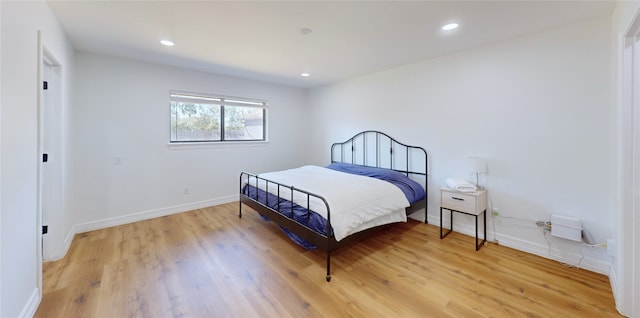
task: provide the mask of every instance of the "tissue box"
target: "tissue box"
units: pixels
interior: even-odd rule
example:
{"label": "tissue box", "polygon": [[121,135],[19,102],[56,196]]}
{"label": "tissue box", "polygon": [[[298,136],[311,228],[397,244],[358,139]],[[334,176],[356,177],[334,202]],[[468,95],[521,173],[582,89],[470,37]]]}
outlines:
{"label": "tissue box", "polygon": [[551,215],[551,235],[558,237],[575,241],[582,241],[582,227],[581,222],[579,219],[557,215]]}

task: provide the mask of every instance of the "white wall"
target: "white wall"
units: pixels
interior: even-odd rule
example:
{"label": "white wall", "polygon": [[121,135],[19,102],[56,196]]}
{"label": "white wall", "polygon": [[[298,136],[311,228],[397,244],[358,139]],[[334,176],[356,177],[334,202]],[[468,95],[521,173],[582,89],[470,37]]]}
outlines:
{"label": "white wall", "polygon": [[[2,114],[4,109],[2,99],[2,72],[2,46],[2,9],[3,7],[0,3],[0,134],[2,131]],[[3,149],[2,144],[2,140],[0,137],[0,232],[3,228],[2,221],[3,217],[2,198],[3,194],[1,190],[3,181],[2,174],[2,153]],[[0,313],[2,313],[3,293],[2,272],[2,261],[3,257],[2,248],[2,237],[0,233]]]}
{"label": "white wall", "polygon": [[[432,223],[437,221],[438,191],[447,177],[471,177],[463,168],[466,155],[482,155],[489,160],[489,172],[480,181],[489,188],[494,206],[505,216],[529,220],[547,219],[552,212],[581,218],[598,242],[612,236],[613,223],[611,186],[613,139],[610,87],[611,31],[609,19],[598,19],[386,71],[310,91],[308,100],[304,90],[85,53],[74,56],[60,28],[44,2],[0,2],[1,28],[0,171],[0,317],[27,315],[37,306],[39,259],[38,255],[37,192],[37,30],[43,30],[44,44],[66,68],[62,79],[69,95],[63,98],[64,187],[65,201],[62,232],[70,235],[57,246],[68,245],[74,232],[236,199],[238,175],[241,170],[259,172],[285,168],[311,162],[326,164],[329,145],[364,129],[379,129],[406,143],[424,145],[432,154],[429,215]],[[167,147],[169,118],[168,91],[172,89],[267,99],[270,103],[270,142],[265,145],[175,149]],[[547,249],[541,231],[506,222],[498,222],[494,232],[501,243],[538,253]],[[586,251],[586,264],[598,270],[601,263],[610,261],[600,250]],[[576,246],[551,239],[553,246],[575,256]],[[311,146],[303,139],[308,131],[315,138]],[[466,231],[472,220],[462,219]],[[186,186],[191,194],[182,194]],[[311,114],[304,106],[311,104]]]}
{"label": "white wall", "polygon": [[[240,171],[261,172],[292,167],[303,163],[304,133],[306,129],[306,92],[302,89],[209,74],[137,61],[78,52],[76,58],[75,100],[71,125],[72,138],[70,163],[72,180],[70,205],[77,227],[74,231],[84,231],[134,220],[237,200]],[[168,147],[170,127],[169,91],[176,90],[263,99],[268,100],[268,143],[255,145],[223,145],[206,148],[180,148]],[[189,188],[189,194],[184,194],[184,188]],[[121,164],[115,164],[119,157]]]}
{"label": "white wall", "polygon": [[[0,181],[2,185],[0,191],[1,201],[0,210],[2,222],[0,232],[0,264],[2,280],[0,285],[0,317],[9,317],[30,316],[38,305],[40,294],[39,287],[40,271],[39,238],[37,202],[38,164],[38,108],[37,93],[39,88],[37,69],[37,31],[42,30],[43,43],[59,60],[64,65],[71,64],[73,53],[62,30],[45,2],[23,2],[1,1],[1,70],[1,137],[0,150],[2,154]],[[68,81],[69,77],[64,76],[62,81]]]}
{"label": "white wall", "polygon": [[[312,90],[309,94],[310,108],[314,122],[315,158],[324,158],[327,145],[365,129],[379,129],[404,142],[423,146],[431,152],[429,204],[430,221],[438,225],[439,211],[439,190],[446,178],[455,177],[473,180],[465,169],[467,156],[482,156],[488,159],[488,173],[480,178],[480,183],[488,188],[493,205],[503,216],[517,219],[497,218],[495,230],[490,226],[489,238],[497,238],[501,244],[578,264],[581,250],[586,256],[579,265],[601,272],[608,272],[610,259],[602,249],[591,250],[550,237],[551,255],[541,230],[535,226],[535,220],[549,220],[551,213],[579,218],[598,243],[612,237],[613,224],[611,178],[612,173],[611,94],[611,30],[609,18],[600,18],[581,23],[381,72]],[[457,218],[463,226],[458,227],[470,233],[472,218]]]}

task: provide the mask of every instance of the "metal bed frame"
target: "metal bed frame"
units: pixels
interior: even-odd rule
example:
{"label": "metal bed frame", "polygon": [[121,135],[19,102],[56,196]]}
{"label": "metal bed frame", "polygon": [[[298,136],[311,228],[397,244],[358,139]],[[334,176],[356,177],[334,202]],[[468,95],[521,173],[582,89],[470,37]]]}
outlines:
{"label": "metal bed frame", "polygon": [[[292,185],[287,185],[265,179],[258,175],[245,172],[240,173],[240,187],[239,218],[242,217],[242,203],[252,208],[265,217],[311,243],[326,254],[327,282],[331,281],[330,264],[331,252],[343,246],[360,239],[381,228],[389,226],[389,224],[379,226],[355,233],[339,241],[332,235],[330,207],[326,200],[320,195],[296,188]],[[428,153],[423,147],[406,145],[379,131],[369,130],[359,133],[344,142],[334,143],[331,147],[331,163],[341,162],[393,170],[405,174],[409,177],[418,178],[424,177],[425,198],[406,208],[407,216],[421,209],[425,209],[425,217],[424,222],[428,223],[427,217],[428,179]],[[307,225],[293,219],[293,206],[288,216],[286,211],[280,213],[280,203],[275,210],[268,206],[268,195],[265,203],[258,201],[258,190],[254,196],[247,195],[243,191],[244,186],[248,184],[257,186],[259,181],[266,184],[266,193],[271,186],[276,188],[278,202],[283,199],[293,202],[294,192],[305,195],[307,199],[306,205],[297,203],[309,212],[309,204],[311,197],[319,198],[326,206],[327,216],[326,235],[311,230]],[[282,198],[279,191],[283,188],[289,189],[291,194],[290,198]]]}

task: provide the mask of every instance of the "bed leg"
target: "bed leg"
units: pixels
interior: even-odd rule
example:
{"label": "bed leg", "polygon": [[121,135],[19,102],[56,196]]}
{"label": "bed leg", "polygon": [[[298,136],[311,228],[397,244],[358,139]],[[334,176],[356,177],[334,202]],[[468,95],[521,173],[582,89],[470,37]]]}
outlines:
{"label": "bed leg", "polygon": [[242,203],[243,202],[239,201],[239,218],[242,218]]}
{"label": "bed leg", "polygon": [[330,269],[330,251],[327,251],[327,268],[326,281],[329,282],[330,282],[331,278]]}

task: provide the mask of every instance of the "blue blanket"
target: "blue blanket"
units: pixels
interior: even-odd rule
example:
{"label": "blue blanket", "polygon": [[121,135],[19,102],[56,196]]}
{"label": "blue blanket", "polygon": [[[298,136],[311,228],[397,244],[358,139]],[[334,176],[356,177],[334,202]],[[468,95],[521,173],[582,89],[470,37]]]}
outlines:
{"label": "blue blanket", "polygon": [[425,192],[423,187],[418,183],[408,177],[404,174],[396,171],[382,168],[370,167],[346,163],[333,163],[326,167],[335,170],[358,175],[367,176],[386,181],[392,183],[402,190],[410,203],[412,204],[425,198]]}
{"label": "blue blanket", "polygon": [[[277,211],[281,214],[297,222],[306,226],[316,232],[321,234],[326,235],[326,219],[317,213],[282,198],[278,198],[277,196],[256,188],[251,185],[246,185],[243,189],[243,193],[251,198],[268,206],[273,210]],[[316,249],[317,247],[311,243],[286,229],[282,226],[280,226],[290,239],[300,246],[306,249]],[[270,220],[261,214],[261,217],[266,221]]]}

